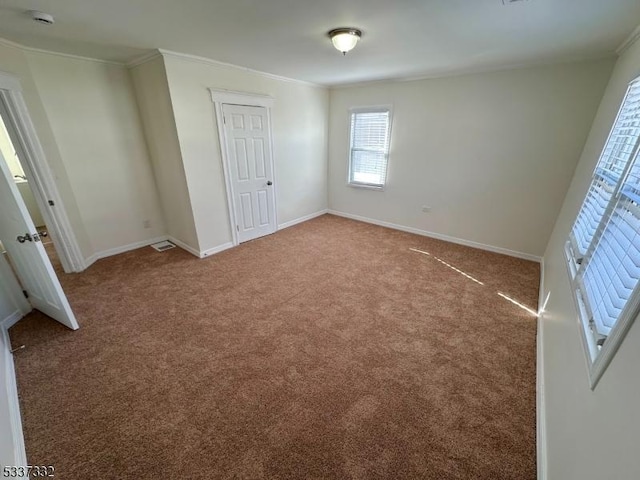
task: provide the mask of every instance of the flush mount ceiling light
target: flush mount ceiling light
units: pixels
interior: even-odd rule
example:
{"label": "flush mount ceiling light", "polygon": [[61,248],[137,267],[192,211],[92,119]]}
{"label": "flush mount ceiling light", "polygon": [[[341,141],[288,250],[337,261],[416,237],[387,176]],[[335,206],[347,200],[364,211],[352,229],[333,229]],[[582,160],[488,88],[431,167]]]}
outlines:
{"label": "flush mount ceiling light", "polygon": [[350,28],[339,28],[331,30],[328,34],[335,48],[344,54],[344,55],[355,47],[362,34],[361,30],[348,27]]}

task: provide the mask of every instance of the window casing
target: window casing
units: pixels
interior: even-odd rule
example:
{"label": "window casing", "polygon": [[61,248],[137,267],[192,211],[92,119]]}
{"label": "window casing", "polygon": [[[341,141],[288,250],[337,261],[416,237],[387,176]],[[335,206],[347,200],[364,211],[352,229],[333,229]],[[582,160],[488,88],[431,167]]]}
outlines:
{"label": "window casing", "polygon": [[350,110],[350,140],[348,181],[349,185],[381,189],[385,186],[386,181],[390,142],[391,112],[390,107],[370,107],[366,108],[355,108]]}
{"label": "window casing", "polygon": [[630,84],[594,172],[590,186],[569,236],[565,249],[572,285],[581,323],[585,349],[589,362],[592,389],[611,360],[632,322],[639,313],[640,295],[640,161],[638,153],[640,149],[640,77]]}

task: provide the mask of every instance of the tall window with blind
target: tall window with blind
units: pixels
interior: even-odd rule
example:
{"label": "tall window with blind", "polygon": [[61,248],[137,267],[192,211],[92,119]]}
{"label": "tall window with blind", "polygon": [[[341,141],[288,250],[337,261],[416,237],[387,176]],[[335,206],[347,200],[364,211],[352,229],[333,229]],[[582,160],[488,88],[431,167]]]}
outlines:
{"label": "tall window with blind", "polygon": [[638,154],[640,146],[640,77],[630,84],[594,172],[590,187],[572,229],[565,249],[575,296],[584,333],[583,338],[590,362],[591,382],[593,388],[619,346],[631,323],[639,313],[640,292],[640,159]]}
{"label": "tall window with blind", "polygon": [[373,107],[369,108],[359,108],[350,110],[350,143],[349,176],[348,180],[350,185],[377,188],[383,188],[386,182],[387,167],[389,154],[391,110],[387,107]]}

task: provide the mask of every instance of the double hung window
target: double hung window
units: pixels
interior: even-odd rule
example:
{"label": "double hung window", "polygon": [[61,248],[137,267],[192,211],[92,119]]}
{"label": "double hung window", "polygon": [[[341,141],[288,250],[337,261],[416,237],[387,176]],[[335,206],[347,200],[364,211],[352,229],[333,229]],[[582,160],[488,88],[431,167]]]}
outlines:
{"label": "double hung window", "polygon": [[386,107],[372,107],[370,108],[359,108],[350,110],[350,141],[349,164],[349,176],[348,180],[350,185],[377,188],[383,188],[386,182],[387,168],[389,153],[391,111]]}
{"label": "double hung window", "polygon": [[584,333],[583,337],[591,368],[591,382],[594,386],[618,347],[623,337],[637,314],[640,301],[640,160],[638,153],[640,141],[640,79],[636,79],[629,87],[594,172],[588,192],[573,226],[565,249],[575,297]]}

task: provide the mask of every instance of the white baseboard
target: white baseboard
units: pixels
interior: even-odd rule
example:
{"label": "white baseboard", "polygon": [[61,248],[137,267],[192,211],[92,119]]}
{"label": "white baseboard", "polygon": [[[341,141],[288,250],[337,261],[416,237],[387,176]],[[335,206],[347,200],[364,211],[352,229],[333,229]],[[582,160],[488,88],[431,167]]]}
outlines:
{"label": "white baseboard", "polygon": [[543,320],[541,315],[538,319],[537,340],[537,376],[536,401],[537,405],[536,412],[536,419],[537,471],[537,480],[546,480],[547,476],[547,459],[546,436],[546,421],[544,367],[543,330]]}
{"label": "white baseboard", "polygon": [[363,222],[377,225],[389,228],[419,235],[441,240],[470,247],[532,261],[541,263],[542,257],[526,253],[515,251],[500,247],[497,247],[459,238],[433,232],[427,231],[412,227],[405,226],[370,218],[329,209],[327,213]]}
{"label": "white baseboard", "polygon": [[8,412],[7,412],[11,428],[11,438],[13,445],[13,459],[11,464],[17,466],[27,466],[26,450],[23,433],[18,394],[13,357],[11,350],[8,329],[22,317],[22,313],[17,311],[6,318],[0,323],[0,336],[2,336],[3,351],[0,352],[3,358],[4,369],[6,384],[0,394],[7,394]]}
{"label": "white baseboard", "polygon": [[154,238],[98,252],[85,259],[85,269],[100,259],[123,253],[150,245],[156,243],[168,240],[188,252],[199,258],[204,258],[235,246],[230,242],[221,245],[204,251],[200,251],[171,236],[164,235]]}
{"label": "white baseboard", "polygon": [[26,313],[19,310],[17,310],[4,319],[0,321],[0,328],[8,331],[11,327],[15,325],[18,321],[26,315]]}
{"label": "white baseboard", "polygon": [[228,242],[219,246],[200,252],[199,257],[200,258],[204,258],[234,247],[234,245],[232,242]]}
{"label": "white baseboard", "polygon": [[[165,235],[151,239],[138,242],[98,252],[85,259],[84,270],[100,259],[119,254],[163,241],[168,240],[186,251],[199,258],[205,258],[233,247],[235,246],[231,241],[223,244],[206,250],[200,251],[173,237]],[[285,223],[278,225],[278,230],[284,229],[305,221],[307,221],[329,212],[325,209]]]}
{"label": "white baseboard", "polygon": [[329,209],[325,209],[314,213],[283,223],[278,225],[278,231],[304,222],[328,213],[329,213]]}
{"label": "white baseboard", "polygon": [[186,251],[199,258],[201,258],[200,256],[200,252],[196,249],[177,239],[171,236],[168,236],[167,239],[168,240],[181,248]]}
{"label": "white baseboard", "polygon": [[537,322],[537,334],[536,338],[537,346],[536,379],[536,435],[537,457],[537,480],[546,480],[547,476],[547,459],[546,436],[545,379],[544,378],[544,350],[543,346],[544,308],[548,299],[549,295],[545,296],[544,275],[544,258],[541,263],[541,269],[539,293],[539,312]]}
{"label": "white baseboard", "polygon": [[105,258],[140,248],[156,243],[167,240],[169,238],[165,235],[157,237],[113,248],[98,252],[85,259],[85,269],[100,259]]}
{"label": "white baseboard", "polygon": [[542,258],[540,262],[540,275],[539,288],[538,311],[539,316],[543,312],[545,307],[548,300],[549,294],[545,296],[545,269],[544,258]]}
{"label": "white baseboard", "polygon": [[231,241],[224,244],[202,251],[200,251],[173,237],[170,236],[166,238],[174,244],[195,256],[201,259],[221,252],[230,248],[234,247],[234,245]]}

